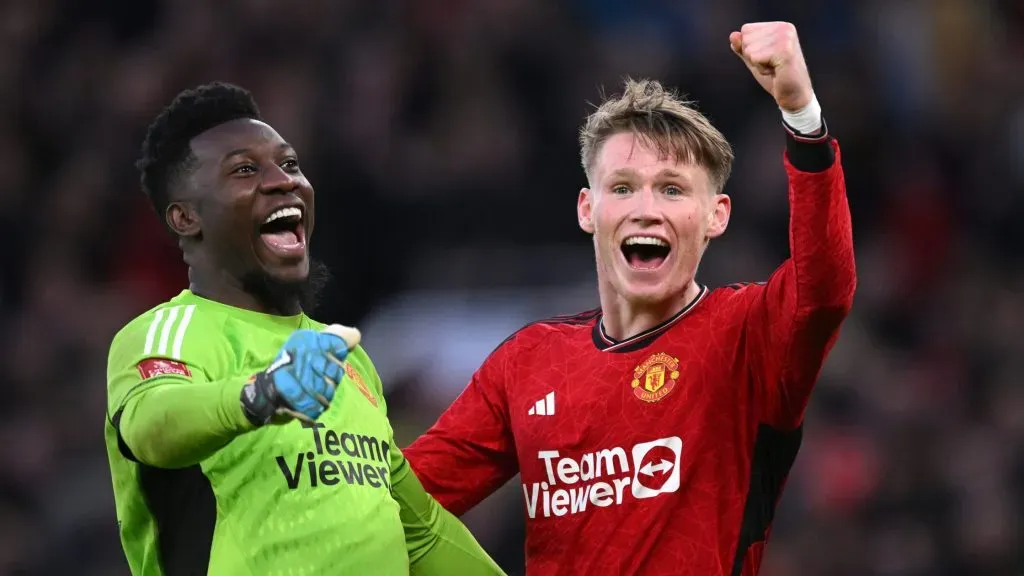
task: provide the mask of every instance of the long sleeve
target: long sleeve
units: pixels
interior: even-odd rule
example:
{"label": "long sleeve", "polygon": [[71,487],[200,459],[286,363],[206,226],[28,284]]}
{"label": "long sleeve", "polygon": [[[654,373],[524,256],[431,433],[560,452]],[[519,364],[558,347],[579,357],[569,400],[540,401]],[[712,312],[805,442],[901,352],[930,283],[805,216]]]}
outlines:
{"label": "long sleeve", "polygon": [[505,574],[479,544],[467,528],[454,516],[427,494],[399,450],[393,450],[392,455],[392,494],[400,507],[400,515],[405,532],[410,564],[410,573],[414,576],[439,576],[453,574],[464,576],[489,576]]}
{"label": "long sleeve", "polygon": [[205,459],[221,448],[236,436],[253,428],[242,411],[239,398],[247,378],[235,378],[215,382],[185,383],[175,380],[154,381],[143,390],[131,395],[122,408],[115,412],[112,423],[120,435],[123,456],[149,465],[162,468],[179,468],[195,464]]}
{"label": "long sleeve", "polygon": [[766,284],[750,287],[753,301],[748,313],[747,357],[752,359],[755,384],[764,397],[762,419],[775,426],[792,429],[800,424],[810,395],[826,358],[838,335],[840,326],[852,307],[856,278],[851,219],[838,143],[826,131],[820,137],[810,138],[788,133],[784,163],[789,182],[790,226],[789,230],[790,256],[773,274]]}
{"label": "long sleeve", "polygon": [[403,451],[414,472],[428,493],[455,515],[460,516],[499,488],[519,471],[513,436],[509,422],[505,388],[508,361],[517,346],[514,336],[491,354],[473,376],[467,387],[431,428]]}
{"label": "long sleeve", "polygon": [[[388,425],[392,448],[388,453],[391,495],[399,507],[399,513],[404,533],[411,574],[415,576],[446,576],[453,573],[462,576],[486,576],[503,575],[502,571],[483,549],[464,525],[430,496],[412,471],[404,454],[395,446],[393,429]],[[350,356],[350,365],[363,374],[371,387],[364,392],[372,399],[383,415],[387,418],[387,405],[379,375],[365,351],[360,349]]]}
{"label": "long sleeve", "polygon": [[200,462],[238,435],[252,429],[241,408],[240,393],[249,376],[229,376],[232,353],[219,325],[195,310],[195,305],[181,305],[156,309],[132,322],[115,337],[110,347],[107,369],[107,420],[116,433],[119,451],[123,457],[159,468],[180,468]]}

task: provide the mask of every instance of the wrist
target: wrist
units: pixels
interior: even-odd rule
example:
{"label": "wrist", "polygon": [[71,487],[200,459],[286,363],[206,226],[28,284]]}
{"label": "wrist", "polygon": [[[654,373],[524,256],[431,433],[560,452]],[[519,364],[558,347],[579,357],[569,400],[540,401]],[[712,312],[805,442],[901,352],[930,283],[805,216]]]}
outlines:
{"label": "wrist", "polygon": [[255,427],[260,427],[270,423],[272,418],[276,414],[277,400],[271,377],[267,372],[260,372],[249,379],[242,387],[239,395],[239,399],[243,414],[250,424]]}
{"label": "wrist", "polygon": [[815,95],[812,92],[812,98],[810,102],[802,108],[796,111],[789,111],[780,108],[784,123],[793,130],[799,134],[804,135],[809,135],[816,134],[823,126],[821,106]]}
{"label": "wrist", "polygon": [[221,392],[221,400],[218,412],[225,428],[241,433],[248,432],[256,427],[249,418],[244,407],[239,400],[245,386],[250,378],[231,378],[224,382]]}

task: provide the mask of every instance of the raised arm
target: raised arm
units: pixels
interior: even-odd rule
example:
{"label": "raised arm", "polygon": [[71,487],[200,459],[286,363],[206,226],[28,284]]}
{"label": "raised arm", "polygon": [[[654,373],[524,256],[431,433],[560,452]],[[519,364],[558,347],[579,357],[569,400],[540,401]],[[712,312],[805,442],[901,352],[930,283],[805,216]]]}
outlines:
{"label": "raised arm", "polygon": [[856,281],[851,219],[838,144],[827,132],[794,27],[788,23],[774,22],[748,25],[730,37],[733,49],[744,61],[758,82],[774,97],[783,114],[787,143],[784,162],[789,184],[790,223],[789,234],[791,256],[773,273],[766,285],[746,287],[752,300],[748,321],[747,357],[754,360],[754,381],[764,398],[761,417],[772,425],[792,429],[800,424],[809,396],[842,323],[852,307]]}

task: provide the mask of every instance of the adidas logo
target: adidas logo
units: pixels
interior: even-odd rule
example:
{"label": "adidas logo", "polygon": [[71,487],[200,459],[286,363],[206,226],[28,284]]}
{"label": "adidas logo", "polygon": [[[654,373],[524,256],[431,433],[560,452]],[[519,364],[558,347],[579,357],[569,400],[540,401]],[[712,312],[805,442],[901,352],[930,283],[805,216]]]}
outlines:
{"label": "adidas logo", "polygon": [[528,415],[537,415],[546,416],[555,414],[555,392],[553,391],[547,394],[544,398],[536,402],[535,405],[528,410]]}

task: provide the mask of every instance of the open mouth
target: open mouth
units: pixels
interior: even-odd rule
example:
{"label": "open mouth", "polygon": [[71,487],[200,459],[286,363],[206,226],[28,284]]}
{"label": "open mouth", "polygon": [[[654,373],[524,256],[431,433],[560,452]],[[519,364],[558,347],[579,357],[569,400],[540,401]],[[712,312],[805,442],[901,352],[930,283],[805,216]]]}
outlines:
{"label": "open mouth", "polygon": [[269,215],[260,226],[259,231],[260,237],[269,248],[278,255],[285,257],[302,257],[305,252],[305,234],[303,224],[303,210],[299,207],[292,206],[278,209]]}
{"label": "open mouth", "polygon": [[622,253],[630,267],[637,270],[652,270],[661,266],[667,258],[671,249],[668,243],[663,239],[651,236],[633,236],[624,240],[621,246]]}

